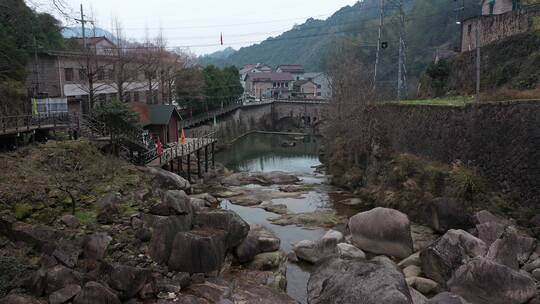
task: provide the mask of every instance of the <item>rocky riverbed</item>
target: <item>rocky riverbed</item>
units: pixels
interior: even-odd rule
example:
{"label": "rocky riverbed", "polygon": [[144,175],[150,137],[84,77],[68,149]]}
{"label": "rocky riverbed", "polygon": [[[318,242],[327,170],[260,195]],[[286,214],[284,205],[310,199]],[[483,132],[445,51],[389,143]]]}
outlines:
{"label": "rocky riverbed", "polygon": [[[219,167],[198,183],[192,184],[177,175],[160,169],[138,168],[137,179],[129,178],[135,190],[113,191],[108,188],[90,204],[99,206],[94,222],[66,213],[49,217],[44,221],[21,217],[20,213],[3,210],[0,217],[0,291],[7,296],[0,299],[0,304],[67,303],[79,304],[102,303],[222,303],[341,303],[474,304],[539,303],[540,253],[537,238],[540,231],[540,221],[532,222],[529,228],[520,227],[512,219],[496,216],[485,210],[477,212],[467,222],[461,218],[469,216],[455,211],[451,200],[440,199],[430,221],[431,227],[416,224],[405,213],[389,208],[365,208],[359,198],[329,186],[324,175],[320,173],[316,157],[302,158],[302,165],[293,165],[270,158],[256,163],[252,170],[234,173]],[[48,206],[34,207],[37,214],[57,209],[53,192]],[[462,226],[470,220],[473,226]],[[290,168],[287,172],[273,170]]]}

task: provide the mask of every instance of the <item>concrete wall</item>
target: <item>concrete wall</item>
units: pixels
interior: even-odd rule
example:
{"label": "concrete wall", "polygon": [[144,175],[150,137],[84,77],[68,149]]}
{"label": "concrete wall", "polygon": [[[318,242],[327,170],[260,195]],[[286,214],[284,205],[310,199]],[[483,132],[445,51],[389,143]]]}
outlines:
{"label": "concrete wall", "polygon": [[462,52],[470,51],[476,49],[476,30],[479,29],[480,33],[480,44],[483,46],[502,40],[511,36],[530,31],[535,30],[533,20],[540,15],[540,10],[520,10],[499,15],[483,16],[469,19],[464,21],[462,27],[462,37],[461,48]]}
{"label": "concrete wall", "polygon": [[240,108],[222,117],[216,119],[217,123],[215,127],[212,122],[190,129],[186,131],[186,137],[188,137],[212,131],[218,132],[216,135],[219,140],[219,144],[226,144],[238,137],[251,131],[264,130],[271,130],[273,125],[272,110],[273,104],[267,104],[263,105],[244,107]]}
{"label": "concrete wall", "polygon": [[[512,11],[513,5],[512,0],[495,0],[493,10],[493,14],[501,14],[510,11]],[[485,0],[482,6],[482,14],[485,15],[489,15],[490,13],[490,1],[486,0]]]}
{"label": "concrete wall", "polygon": [[540,199],[540,101],[515,103],[499,103],[474,105],[463,108],[443,107],[388,105],[381,107],[379,115],[385,127],[388,140],[394,150],[418,155],[450,164],[457,160],[477,167],[482,175],[504,192],[510,194],[516,201],[528,206],[538,208]]}

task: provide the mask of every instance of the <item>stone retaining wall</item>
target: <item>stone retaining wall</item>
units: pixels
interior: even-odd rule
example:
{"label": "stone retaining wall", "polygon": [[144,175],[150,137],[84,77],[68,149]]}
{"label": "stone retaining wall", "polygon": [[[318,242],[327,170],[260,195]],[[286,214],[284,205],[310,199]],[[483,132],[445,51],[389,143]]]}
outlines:
{"label": "stone retaining wall", "polygon": [[421,106],[387,105],[381,107],[379,114],[384,123],[390,145],[397,151],[415,154],[446,163],[451,163],[457,160],[476,166],[483,176],[524,205],[531,207],[538,207],[540,200],[540,100],[539,101],[521,102],[492,103],[468,106],[463,108],[435,106]]}

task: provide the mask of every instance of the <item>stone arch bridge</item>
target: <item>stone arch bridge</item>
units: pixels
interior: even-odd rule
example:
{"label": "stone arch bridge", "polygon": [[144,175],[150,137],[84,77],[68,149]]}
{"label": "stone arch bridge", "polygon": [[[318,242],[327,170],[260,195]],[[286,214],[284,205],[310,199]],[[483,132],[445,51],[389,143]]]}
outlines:
{"label": "stone arch bridge", "polygon": [[278,121],[287,118],[292,118],[299,119],[310,125],[316,125],[324,121],[327,113],[329,102],[320,100],[279,100],[274,102],[272,111],[274,116],[274,119]]}

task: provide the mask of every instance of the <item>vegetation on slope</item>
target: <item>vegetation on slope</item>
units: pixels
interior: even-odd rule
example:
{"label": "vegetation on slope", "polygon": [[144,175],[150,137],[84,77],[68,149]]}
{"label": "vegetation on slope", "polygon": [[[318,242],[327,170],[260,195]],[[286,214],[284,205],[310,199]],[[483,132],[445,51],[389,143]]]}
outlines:
{"label": "vegetation on slope", "polygon": [[[59,21],[55,19],[50,14],[38,13],[29,8],[23,0],[0,0],[0,114],[5,114],[9,111],[21,111],[23,104],[23,99],[26,92],[24,85],[27,72],[25,68],[29,57],[33,53],[36,48],[57,48],[62,46],[63,42]],[[18,107],[13,107],[12,104],[18,104]]]}
{"label": "vegetation on slope", "polygon": [[[98,198],[108,193],[120,192],[127,195],[141,189],[141,183],[147,181],[145,175],[131,165],[119,159],[105,156],[91,143],[85,140],[56,142],[52,141],[38,147],[30,147],[22,148],[17,152],[0,155],[0,212],[14,214],[17,219],[47,224],[55,222],[62,214],[73,213],[84,224],[94,223],[100,207],[95,204]],[[129,201],[124,201],[124,211],[129,211],[131,206]]]}
{"label": "vegetation on slope", "polygon": [[[379,0],[367,0],[358,3],[353,6],[344,7],[326,20],[319,20],[311,19],[276,37],[270,38],[259,44],[243,48],[227,57],[227,63],[239,66],[250,63],[262,62],[273,65],[288,63],[297,63],[305,65],[306,69],[312,71],[324,69],[326,61],[335,48],[337,40],[346,40],[355,46],[356,51],[365,63],[373,64],[374,60],[377,41],[379,20]],[[409,73],[414,76],[419,76],[432,60],[437,48],[448,49],[456,46],[459,38],[460,26],[456,24],[456,18],[461,18],[455,13],[456,4],[454,0],[431,1],[427,0],[407,0],[404,7],[406,14],[406,37],[408,48],[407,52]],[[398,9],[388,1],[385,8],[385,29],[382,39],[388,43],[388,48],[382,51],[382,58],[381,81],[385,80],[394,79],[397,65],[397,35],[399,27],[397,20]],[[467,3],[463,17],[467,17],[479,13],[479,4],[475,1]]]}
{"label": "vegetation on slope", "polygon": [[[539,88],[540,80],[540,72],[538,68],[540,64],[540,33],[533,32],[514,36],[495,44],[482,48],[481,88],[484,95],[482,99],[493,101],[495,100],[533,98],[540,96]],[[422,97],[436,97],[449,94],[458,95],[473,94],[475,90],[475,78],[474,52],[468,52],[447,60],[442,60],[436,64],[431,64],[422,80],[420,93]]]}

